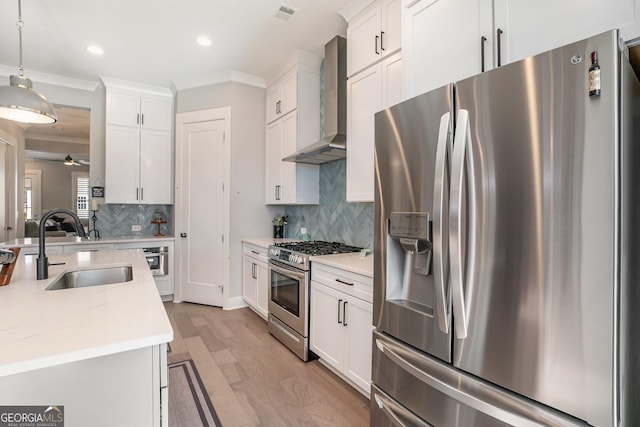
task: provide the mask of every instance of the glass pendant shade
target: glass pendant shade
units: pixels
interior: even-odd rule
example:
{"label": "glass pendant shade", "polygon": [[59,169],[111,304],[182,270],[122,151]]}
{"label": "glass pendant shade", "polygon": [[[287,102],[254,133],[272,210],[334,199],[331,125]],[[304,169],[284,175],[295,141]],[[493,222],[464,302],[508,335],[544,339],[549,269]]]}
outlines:
{"label": "glass pendant shade", "polygon": [[32,84],[31,80],[23,76],[13,75],[10,78],[10,85],[0,87],[0,118],[26,123],[39,124],[48,124],[55,123],[57,119],[54,108],[46,98],[32,89]]}

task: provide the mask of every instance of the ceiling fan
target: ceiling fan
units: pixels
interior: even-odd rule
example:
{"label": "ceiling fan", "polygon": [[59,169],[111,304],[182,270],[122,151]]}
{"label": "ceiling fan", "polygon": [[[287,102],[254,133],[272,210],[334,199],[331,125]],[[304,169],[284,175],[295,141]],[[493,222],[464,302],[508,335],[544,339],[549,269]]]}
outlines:
{"label": "ceiling fan", "polygon": [[66,166],[89,166],[91,162],[84,160],[77,160],[73,159],[71,155],[67,154],[63,161],[61,158],[55,158],[55,156],[47,155],[49,156],[35,155],[29,157],[34,160],[43,161],[62,163]]}

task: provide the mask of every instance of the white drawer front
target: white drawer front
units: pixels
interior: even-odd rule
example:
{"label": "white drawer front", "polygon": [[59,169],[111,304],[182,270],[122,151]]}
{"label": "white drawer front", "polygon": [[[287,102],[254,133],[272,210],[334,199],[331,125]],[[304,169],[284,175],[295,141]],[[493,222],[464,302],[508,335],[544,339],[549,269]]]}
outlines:
{"label": "white drawer front", "polygon": [[324,284],[327,286],[368,302],[372,302],[373,286],[373,278],[337,268],[324,265],[316,262],[312,262],[311,271],[311,280]]}
{"label": "white drawer front", "polygon": [[267,261],[267,249],[259,246],[253,245],[248,243],[244,243],[244,248],[243,250],[246,255],[256,258],[260,260]]}

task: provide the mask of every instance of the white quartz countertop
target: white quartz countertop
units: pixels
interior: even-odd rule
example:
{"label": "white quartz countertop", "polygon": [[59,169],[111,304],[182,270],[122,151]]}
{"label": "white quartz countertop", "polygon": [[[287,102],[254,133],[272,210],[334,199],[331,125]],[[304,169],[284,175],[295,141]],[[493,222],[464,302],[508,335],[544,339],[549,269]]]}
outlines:
{"label": "white quartz countertop", "polygon": [[316,263],[338,268],[355,273],[364,275],[369,277],[373,277],[373,254],[370,253],[366,256],[361,256],[360,253],[350,253],[346,254],[338,254],[315,256],[310,258],[312,265]]}
{"label": "white quartz countertop", "polygon": [[[163,236],[159,237],[151,236],[136,237],[126,236],[121,237],[112,237],[97,239],[91,239],[76,237],[46,237],[45,242],[47,246],[75,245],[78,244],[125,243],[136,242],[175,241],[175,236]],[[0,243],[0,247],[34,247],[39,245],[39,238],[15,238],[17,239],[10,240]]]}
{"label": "white quartz countertop", "polygon": [[301,241],[298,239],[276,238],[252,237],[242,238],[243,242],[251,244],[268,249],[269,246],[279,242],[288,242]]}
{"label": "white quartz countertop", "polygon": [[[107,251],[56,254],[49,255],[49,263],[65,262],[65,265],[49,265],[49,279],[36,280],[36,257],[19,257],[10,285],[0,287],[0,342],[2,346],[0,353],[0,377],[27,371],[150,346],[173,341],[173,331],[142,250],[111,250]],[[133,268],[133,280],[129,282],[89,287],[46,291],[47,286],[65,271],[130,264]]]}

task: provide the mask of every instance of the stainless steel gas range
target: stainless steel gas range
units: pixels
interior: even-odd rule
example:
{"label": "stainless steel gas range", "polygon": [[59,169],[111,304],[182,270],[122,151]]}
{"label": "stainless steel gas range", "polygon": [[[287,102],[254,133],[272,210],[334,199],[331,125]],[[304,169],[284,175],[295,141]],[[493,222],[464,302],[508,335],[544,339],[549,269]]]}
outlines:
{"label": "stainless steel gas range", "polygon": [[310,270],[310,257],[315,256],[355,252],[359,252],[361,248],[330,242],[313,241],[309,242],[297,242],[277,243],[269,247],[269,271],[270,283],[268,308],[269,312],[268,331],[285,345],[295,354],[305,361],[309,360],[309,318],[308,314],[309,304]]}

